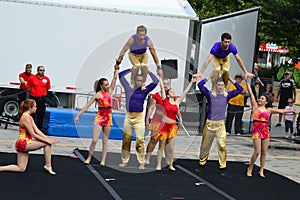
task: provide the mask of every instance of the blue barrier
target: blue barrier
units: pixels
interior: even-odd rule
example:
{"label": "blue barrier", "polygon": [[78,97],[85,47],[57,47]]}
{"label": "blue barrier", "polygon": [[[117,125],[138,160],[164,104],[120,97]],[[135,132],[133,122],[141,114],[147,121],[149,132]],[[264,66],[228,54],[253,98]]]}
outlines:
{"label": "blue barrier", "polygon": [[[93,133],[93,123],[95,118],[96,112],[88,111],[82,114],[81,115],[79,120],[75,127],[74,122],[74,118],[79,111],[79,110],[64,108],[57,108],[47,107],[44,119],[45,134],[52,136],[74,137],[91,138]],[[113,111],[113,126],[110,134],[109,139],[113,139],[120,140],[122,139],[124,120],[125,116],[125,112]],[[99,137],[102,138],[102,132]],[[135,140],[135,136],[133,136],[133,140]]]}

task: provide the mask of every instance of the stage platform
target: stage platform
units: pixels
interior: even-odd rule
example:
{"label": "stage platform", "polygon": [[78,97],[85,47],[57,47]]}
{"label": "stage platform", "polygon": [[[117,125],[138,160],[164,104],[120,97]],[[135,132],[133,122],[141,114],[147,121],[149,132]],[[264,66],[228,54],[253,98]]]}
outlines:
{"label": "stage platform", "polygon": [[[93,124],[96,113],[96,111],[88,111],[84,113],[80,116],[79,120],[75,127],[74,122],[74,118],[79,111],[75,109],[62,108],[58,108],[46,107],[46,113],[44,119],[44,123],[45,133],[48,135],[53,136],[74,137],[91,138],[93,133]],[[124,119],[125,117],[125,112],[113,110],[113,126],[110,134],[109,139],[115,139],[120,140],[122,139]],[[133,140],[135,140],[135,136],[133,136]],[[100,134],[100,138],[103,136]]]}

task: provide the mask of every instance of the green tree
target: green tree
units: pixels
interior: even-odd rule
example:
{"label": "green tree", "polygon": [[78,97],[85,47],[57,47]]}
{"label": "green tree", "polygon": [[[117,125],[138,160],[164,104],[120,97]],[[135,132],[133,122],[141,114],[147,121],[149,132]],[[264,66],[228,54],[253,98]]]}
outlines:
{"label": "green tree", "polygon": [[271,42],[290,49],[290,57],[300,57],[300,52],[299,48],[300,44],[300,0],[188,0],[198,15],[200,20],[222,15],[246,9],[256,7],[260,7],[260,11],[258,29],[258,36],[261,43]]}

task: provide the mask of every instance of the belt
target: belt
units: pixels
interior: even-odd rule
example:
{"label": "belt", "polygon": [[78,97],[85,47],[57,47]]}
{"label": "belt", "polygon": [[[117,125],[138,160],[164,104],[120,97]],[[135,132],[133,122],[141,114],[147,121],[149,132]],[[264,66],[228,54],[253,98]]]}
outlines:
{"label": "belt", "polygon": [[30,95],[30,97],[37,99],[41,99],[46,97],[47,96],[42,96],[38,97]]}
{"label": "belt", "polygon": [[265,123],[270,123],[267,121],[255,120],[252,121],[254,122]]}
{"label": "belt", "polygon": [[112,107],[111,106],[107,106],[105,107],[98,107],[98,110],[105,109],[112,109]]}

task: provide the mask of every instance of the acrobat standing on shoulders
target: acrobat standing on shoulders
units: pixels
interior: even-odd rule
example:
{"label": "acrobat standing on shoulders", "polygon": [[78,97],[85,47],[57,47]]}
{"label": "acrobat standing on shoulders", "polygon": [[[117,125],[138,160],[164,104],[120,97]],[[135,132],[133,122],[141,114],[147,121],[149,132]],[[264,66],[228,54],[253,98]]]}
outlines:
{"label": "acrobat standing on shoulders", "polygon": [[157,69],[160,69],[160,64],[152,41],[147,35],[147,28],[143,25],[139,25],[136,30],[136,34],[133,34],[128,40],[123,47],[120,53],[118,58],[116,60],[116,66],[120,65],[127,50],[130,49],[129,54],[128,52],[129,59],[133,66],[132,65],[131,74],[131,85],[134,85],[136,75],[140,72],[143,77],[143,90],[145,85],[146,79],[148,72],[148,59],[147,48],[149,48],[150,52],[157,67]]}
{"label": "acrobat standing on shoulders", "polygon": [[203,73],[207,67],[211,60],[212,60],[213,66],[213,73],[211,79],[212,84],[212,88],[215,88],[215,84],[217,79],[221,76],[224,80],[225,88],[227,88],[229,75],[230,63],[230,53],[233,53],[240,67],[241,67],[245,74],[245,79],[247,79],[247,77],[251,77],[251,79],[254,75],[253,74],[248,72],[245,66],[243,61],[238,53],[236,46],[232,43],[231,42],[231,35],[228,33],[223,33],[221,36],[221,42],[216,42],[213,46],[210,51],[210,53],[206,59],[199,73],[198,73],[201,80]]}

